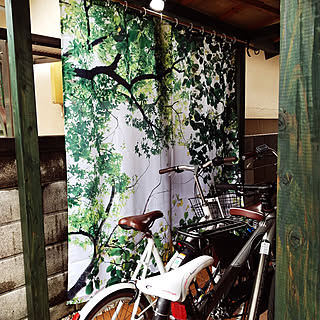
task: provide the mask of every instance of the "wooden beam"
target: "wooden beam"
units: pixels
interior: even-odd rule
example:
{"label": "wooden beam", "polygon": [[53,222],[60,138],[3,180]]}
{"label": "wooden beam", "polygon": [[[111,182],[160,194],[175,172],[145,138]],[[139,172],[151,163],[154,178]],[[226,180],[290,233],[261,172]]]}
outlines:
{"label": "wooden beam", "polygon": [[218,19],[222,21],[226,20],[226,19],[230,18],[236,14],[240,12],[246,7],[248,7],[245,4],[241,3],[239,3],[231,8],[225,12],[223,14],[219,15]]}
{"label": "wooden beam", "polygon": [[320,71],[320,0],[281,0],[280,92],[279,103],[280,110],[279,121],[279,138],[278,142],[280,154],[278,173],[278,197],[276,287],[276,312],[275,319],[291,320],[296,319],[319,319],[320,311],[320,275],[319,271],[320,261],[320,238],[319,234],[320,226],[320,120],[320,83],[319,79]]}
{"label": "wooden beam", "polygon": [[274,14],[279,16],[280,14],[280,9],[278,8],[273,7],[264,3],[264,2],[257,0],[236,0],[242,3],[244,3],[252,7],[254,7],[263,11]]}
{"label": "wooden beam", "polygon": [[44,244],[44,233],[42,207],[42,193],[40,181],[40,172],[38,138],[35,103],[30,24],[29,0],[5,0],[9,58],[11,88],[14,122],[19,195],[22,233],[24,260],[28,319],[33,320],[40,319],[45,320],[49,319],[48,294],[46,264]]}
{"label": "wooden beam", "polygon": [[[52,37],[35,34],[31,34],[32,44],[40,46],[48,47],[52,48],[56,48],[61,49],[61,39]],[[7,40],[7,29],[3,28],[0,28],[0,39],[3,40]]]}

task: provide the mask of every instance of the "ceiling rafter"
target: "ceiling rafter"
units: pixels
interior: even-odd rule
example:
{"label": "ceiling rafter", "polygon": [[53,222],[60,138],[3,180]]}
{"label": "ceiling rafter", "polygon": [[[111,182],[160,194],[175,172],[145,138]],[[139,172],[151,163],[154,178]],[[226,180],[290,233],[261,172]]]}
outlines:
{"label": "ceiling rafter", "polygon": [[218,19],[222,21],[223,21],[242,11],[243,9],[247,7],[247,5],[243,3],[238,3],[238,4],[234,6],[222,14],[218,16]]}
{"label": "ceiling rafter", "polygon": [[237,2],[239,2],[247,4],[258,9],[260,9],[269,13],[271,13],[280,16],[280,9],[273,7],[264,3],[264,2],[257,0],[237,0]]}

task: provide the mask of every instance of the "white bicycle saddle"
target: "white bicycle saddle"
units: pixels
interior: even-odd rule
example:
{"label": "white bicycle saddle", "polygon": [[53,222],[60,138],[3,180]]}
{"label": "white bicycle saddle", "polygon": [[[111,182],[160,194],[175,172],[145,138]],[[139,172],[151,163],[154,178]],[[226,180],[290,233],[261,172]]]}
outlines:
{"label": "white bicycle saddle", "polygon": [[196,276],[198,272],[207,267],[213,264],[214,259],[209,256],[205,255],[194,259],[186,264],[179,267],[166,273],[160,275],[147,278],[137,281],[137,286],[139,290],[146,294],[155,296],[163,298],[172,301],[177,302],[175,301],[183,302],[188,294],[189,285]]}

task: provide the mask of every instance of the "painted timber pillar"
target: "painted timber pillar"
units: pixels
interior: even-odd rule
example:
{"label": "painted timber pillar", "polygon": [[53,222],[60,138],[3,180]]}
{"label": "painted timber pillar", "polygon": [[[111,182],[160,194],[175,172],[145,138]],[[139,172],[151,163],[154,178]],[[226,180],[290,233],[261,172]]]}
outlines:
{"label": "painted timber pillar", "polygon": [[319,319],[320,315],[320,120],[320,0],[281,0],[281,40],[280,59],[279,138],[278,191],[277,246],[276,305],[276,319],[300,320]]}
{"label": "painted timber pillar", "polygon": [[6,13],[11,89],[11,93],[13,109],[15,140],[18,180],[21,223],[23,247],[28,317],[29,320],[49,320],[47,275],[44,242],[44,232],[42,208],[42,194],[40,180],[40,166],[35,101],[33,71],[30,22],[29,0],[5,0]]}

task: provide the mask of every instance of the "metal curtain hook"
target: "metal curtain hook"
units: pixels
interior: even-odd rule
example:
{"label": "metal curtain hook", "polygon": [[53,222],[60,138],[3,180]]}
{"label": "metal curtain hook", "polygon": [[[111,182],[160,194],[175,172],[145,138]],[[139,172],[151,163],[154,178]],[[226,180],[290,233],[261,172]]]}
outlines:
{"label": "metal curtain hook", "polygon": [[107,0],[106,5],[108,8],[110,5],[110,0]]}
{"label": "metal curtain hook", "polygon": [[163,15],[164,14],[160,13],[160,18],[162,22],[163,16]]}
{"label": "metal curtain hook", "polygon": [[192,31],[193,27],[193,23],[190,23],[190,27],[189,31]]}
{"label": "metal curtain hook", "polygon": [[201,26],[201,31],[202,35],[203,35],[205,31],[203,26]]}
{"label": "metal curtain hook", "polygon": [[235,44],[237,41],[237,39],[234,35],[232,43]]}
{"label": "metal curtain hook", "polygon": [[128,2],[126,0],[125,2],[125,11],[127,11],[128,6]]}
{"label": "metal curtain hook", "polygon": [[247,40],[247,46],[246,44],[247,50],[247,54],[250,58],[251,56],[249,51],[250,45],[250,40]]}
{"label": "metal curtain hook", "polygon": [[178,18],[175,18],[175,27],[177,27],[179,23],[179,22]]}
{"label": "metal curtain hook", "polygon": [[223,32],[222,37],[224,41],[225,43],[226,41],[226,34],[224,33]]}
{"label": "metal curtain hook", "polygon": [[216,32],[217,31],[213,30],[213,37],[214,41],[216,37]]}
{"label": "metal curtain hook", "polygon": [[145,17],[147,13],[146,9],[147,8],[143,7],[144,11],[143,17]]}

